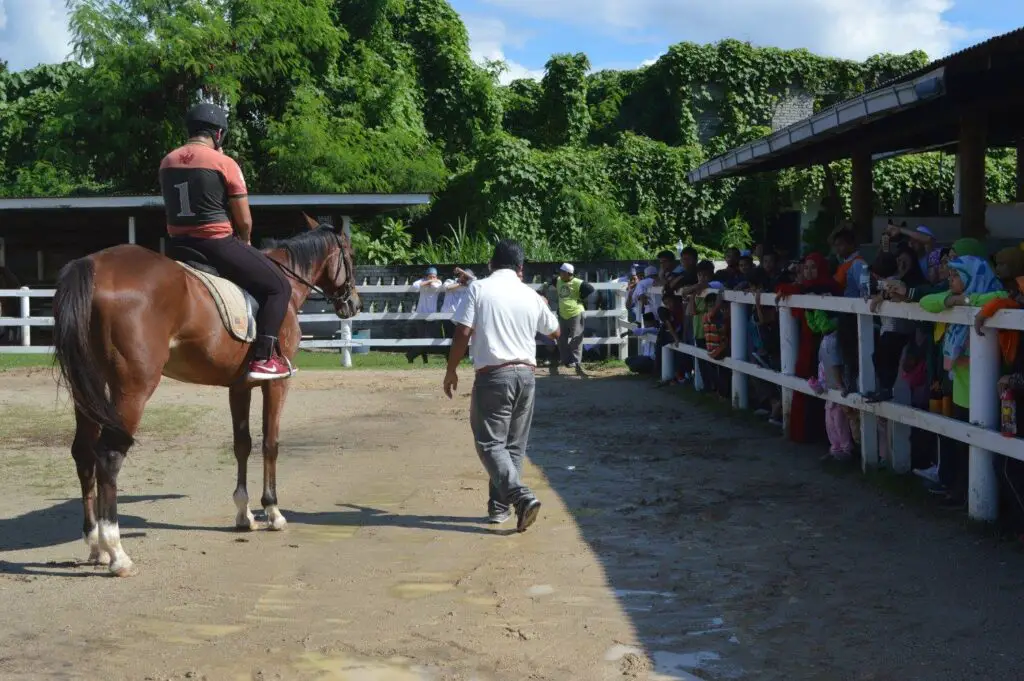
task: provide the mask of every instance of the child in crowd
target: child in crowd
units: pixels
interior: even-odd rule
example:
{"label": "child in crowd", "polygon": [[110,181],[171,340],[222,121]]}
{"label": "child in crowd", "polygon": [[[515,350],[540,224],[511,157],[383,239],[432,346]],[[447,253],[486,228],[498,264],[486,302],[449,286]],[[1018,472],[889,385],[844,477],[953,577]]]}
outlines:
{"label": "child in crowd", "polygon": [[[838,336],[838,319],[823,311],[807,310],[806,317],[808,325],[815,333],[823,334],[818,354],[818,375],[807,382],[818,395],[830,390],[847,392],[844,382],[843,361]],[[825,426],[831,449],[824,459],[848,460],[853,456],[854,444],[850,424],[841,405],[826,399],[825,410]]]}
{"label": "child in crowd", "polygon": [[[866,401],[871,402],[885,401],[892,399],[892,391],[899,374],[901,356],[905,347],[910,341],[916,329],[913,320],[882,316],[880,333],[873,356],[877,389],[864,395]],[[877,279],[879,292],[872,298],[871,309],[875,312],[887,296],[888,291],[897,284],[912,285],[901,279],[901,260],[905,261],[902,266],[906,272],[904,276],[915,283],[924,281],[924,277],[920,273],[920,267],[912,253],[902,252],[898,257],[890,253],[880,253],[871,268],[873,274]]]}
{"label": "child in crowd", "polygon": [[[721,360],[729,357],[729,340],[730,336],[729,313],[729,306],[724,297],[716,293],[709,293],[706,298],[707,311],[703,316],[704,339],[709,358],[715,360]],[[712,387],[708,389],[717,390],[719,397],[729,399],[731,395],[731,372],[728,368],[718,365],[710,365],[709,370],[712,380]],[[714,291],[719,291],[725,288],[721,282],[712,282],[708,285]],[[709,381],[705,380],[705,386]]]}

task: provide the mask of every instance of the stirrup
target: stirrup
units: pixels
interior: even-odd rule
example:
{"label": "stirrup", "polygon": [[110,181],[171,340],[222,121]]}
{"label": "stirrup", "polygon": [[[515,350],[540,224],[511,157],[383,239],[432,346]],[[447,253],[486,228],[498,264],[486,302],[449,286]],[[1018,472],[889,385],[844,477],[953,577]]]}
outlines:
{"label": "stirrup", "polygon": [[289,369],[288,379],[292,377],[297,373],[297,369],[285,355],[281,354],[280,357]]}

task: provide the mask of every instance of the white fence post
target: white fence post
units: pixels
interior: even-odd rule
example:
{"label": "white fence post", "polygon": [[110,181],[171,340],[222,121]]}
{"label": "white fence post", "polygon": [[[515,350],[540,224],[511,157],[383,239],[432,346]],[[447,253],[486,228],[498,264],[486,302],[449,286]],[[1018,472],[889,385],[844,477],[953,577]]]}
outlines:
{"label": "white fence post", "polygon": [[[30,318],[30,298],[28,297],[29,287],[24,286],[19,289],[25,294],[20,298],[20,314],[21,318],[26,319]],[[21,327],[21,345],[26,347],[31,346],[31,326],[26,325]]]}
{"label": "white fence post", "polygon": [[[996,386],[1000,375],[1000,351],[997,331],[991,328],[985,329],[985,336],[979,336],[972,327],[970,334],[970,422],[977,426],[995,429],[999,423],[999,405]],[[998,515],[998,485],[993,452],[971,445],[969,449],[969,472],[968,513],[973,520],[994,521]]]}
{"label": "white fence post", "polygon": [[[749,361],[748,344],[748,338],[749,310],[747,304],[735,302],[730,302],[730,326],[731,330],[730,349],[730,357],[735,360],[745,362]],[[749,405],[748,396],[748,378],[746,374],[734,369],[732,373],[732,403],[734,409],[747,409]]]}
{"label": "white fence post", "polygon": [[[859,390],[862,395],[875,390],[876,386],[873,361],[874,347],[874,317],[869,314],[857,314],[857,320],[858,338]],[[862,468],[865,472],[869,469],[877,468],[879,460],[877,424],[877,416],[863,410],[860,414],[861,433]]]}
{"label": "white fence post", "polygon": [[629,329],[628,320],[628,311],[626,305],[626,294],[624,290],[615,291],[616,311],[620,313],[615,319],[615,335],[621,339],[618,345],[618,356],[619,360],[624,362],[629,356],[629,337],[620,337]]}
{"label": "white fence post", "polygon": [[[792,313],[790,307],[777,307],[780,333],[781,374],[788,376],[795,376],[799,347],[799,320]],[[790,436],[790,417],[794,391],[784,387],[782,392],[783,430],[786,436]]]}
{"label": "white fence post", "polygon": [[661,381],[670,381],[675,377],[674,364],[674,356],[675,354],[672,343],[667,343],[661,349]]}
{"label": "white fence post", "polygon": [[[352,338],[352,320],[343,320],[340,325],[340,339],[343,341],[351,342]],[[352,366],[351,345],[344,345],[341,349],[341,363],[342,367],[349,368]]]}

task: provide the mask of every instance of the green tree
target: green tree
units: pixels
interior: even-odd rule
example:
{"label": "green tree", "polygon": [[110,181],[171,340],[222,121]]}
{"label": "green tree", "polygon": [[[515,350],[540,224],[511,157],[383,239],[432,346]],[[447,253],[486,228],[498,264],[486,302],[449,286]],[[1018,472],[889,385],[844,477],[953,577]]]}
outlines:
{"label": "green tree", "polygon": [[587,104],[587,74],[591,64],[585,54],[579,53],[574,55],[565,54],[553,56],[547,63],[545,74],[541,84],[542,94],[538,109],[542,127],[542,140],[547,146],[578,145],[586,141],[590,128],[590,114]]}

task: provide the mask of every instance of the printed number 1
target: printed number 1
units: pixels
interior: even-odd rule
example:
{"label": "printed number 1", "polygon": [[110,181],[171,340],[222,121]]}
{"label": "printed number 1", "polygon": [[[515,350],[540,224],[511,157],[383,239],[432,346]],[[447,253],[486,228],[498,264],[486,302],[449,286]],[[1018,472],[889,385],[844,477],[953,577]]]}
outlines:
{"label": "printed number 1", "polygon": [[189,186],[187,181],[173,186],[178,189],[180,210],[177,217],[193,217],[196,215],[190,210],[189,191]]}

